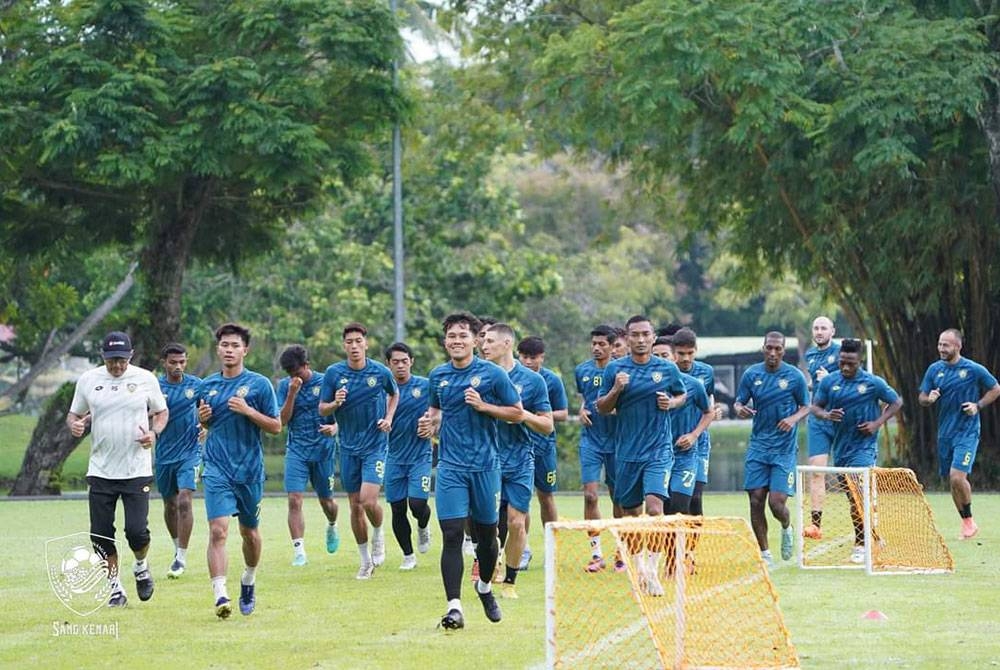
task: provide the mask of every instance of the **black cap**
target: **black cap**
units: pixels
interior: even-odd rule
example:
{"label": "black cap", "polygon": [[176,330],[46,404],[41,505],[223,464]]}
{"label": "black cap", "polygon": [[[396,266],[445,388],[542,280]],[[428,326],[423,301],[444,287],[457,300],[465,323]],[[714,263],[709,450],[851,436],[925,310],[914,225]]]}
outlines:
{"label": "black cap", "polygon": [[125,332],[114,331],[107,334],[102,341],[101,350],[104,359],[117,358],[130,358],[133,353],[132,343],[129,337]]}

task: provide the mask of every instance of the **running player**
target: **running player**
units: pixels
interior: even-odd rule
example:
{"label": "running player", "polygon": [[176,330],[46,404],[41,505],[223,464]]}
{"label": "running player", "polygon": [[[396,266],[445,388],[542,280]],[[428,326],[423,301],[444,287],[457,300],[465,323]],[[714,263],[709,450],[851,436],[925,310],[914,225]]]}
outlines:
{"label": "running player", "polygon": [[[833,322],[827,316],[818,316],[812,323],[813,345],[803,354],[807,364],[809,386],[813,393],[817,390],[821,381],[829,374],[838,370],[840,346],[832,339],[835,333]],[[828,466],[829,458],[835,426],[831,422],[819,420],[812,412],[807,419],[808,464],[812,466]],[[810,491],[811,501],[811,523],[803,529],[803,536],[814,539],[822,539],[821,527],[823,503],[825,495],[825,474],[815,472],[811,477]]]}
{"label": "running player", "polygon": [[787,499],[794,494],[797,447],[797,424],[809,411],[806,380],[801,371],[784,361],[785,336],[773,330],[765,335],[763,348],[764,361],[748,368],[742,376],[734,405],[738,418],[754,420],[746,456],[744,489],[748,491],[751,524],[764,560],[770,568],[774,563],[768,544],[765,506],[769,506],[772,514],[781,523],[781,555],[783,560],[790,560],[793,549],[793,533]]}
{"label": "running player", "polygon": [[[367,357],[367,329],[360,323],[352,322],[345,326],[342,333],[347,360],[329,366],[324,375],[319,406],[320,416],[334,415],[339,426],[341,478],[349,499],[351,526],[361,557],[356,579],[369,580],[375,567],[381,566],[385,559],[385,548],[383,526],[383,511],[378,499],[384,472],[388,441],[399,397],[397,387],[392,374],[386,366]],[[372,543],[369,551],[368,522],[372,525]]]}
{"label": "running player", "polygon": [[393,533],[403,553],[403,560],[399,570],[413,570],[417,564],[411,536],[412,529],[407,516],[407,507],[417,521],[418,551],[425,554],[429,549],[431,533],[429,525],[431,512],[428,502],[431,486],[432,464],[432,445],[430,440],[417,435],[418,419],[425,414],[429,405],[428,378],[412,374],[413,352],[404,342],[395,342],[385,352],[385,357],[399,390],[399,401],[396,410],[393,429],[390,433],[385,479],[385,495],[391,511]]}
{"label": "running player", "polygon": [[[856,339],[843,339],[838,355],[839,370],[826,376],[815,391],[811,409],[812,415],[834,427],[832,451],[837,467],[875,467],[878,451],[877,439],[879,430],[890,418],[898,413],[903,404],[897,392],[889,386],[883,378],[869,373],[861,368],[861,341]],[[864,530],[862,509],[858,505],[855,496],[848,494],[855,534],[855,544],[851,557],[852,562],[859,563],[864,562]]]}
{"label": "running player", "polygon": [[524,421],[514,424],[498,422],[498,431],[501,472],[501,503],[499,515],[499,539],[505,555],[505,569],[501,594],[506,598],[517,598],[515,587],[517,573],[521,568],[526,541],[532,483],[537,483],[536,453],[534,436],[550,434],[554,428],[548,390],[543,377],[525,365],[514,360],[513,353],[514,331],[508,324],[498,323],[489,327],[482,348],[483,356],[505,370],[518,392],[524,411]]}
{"label": "running player", "polygon": [[938,454],[941,477],[949,477],[952,498],[962,521],[960,539],[970,539],[978,533],[978,527],[973,518],[971,508],[971,487],[967,479],[976,457],[981,431],[979,412],[1000,397],[1000,386],[995,378],[985,367],[961,355],[962,333],[956,329],[948,329],[939,334],[938,351],[940,359],[929,366],[920,386],[919,403],[925,407],[936,404],[938,408]]}
{"label": "running player", "polygon": [[167,402],[170,418],[157,443],[155,458],[156,484],[164,503],[164,521],[174,544],[175,555],[167,573],[168,578],[179,578],[186,570],[186,556],[193,525],[192,496],[196,488],[201,459],[198,441],[199,427],[196,407],[201,379],[185,372],[188,361],[186,347],[177,343],[169,343],[161,351],[160,359],[164,372],[159,378],[160,388]]}
{"label": "running player", "polygon": [[[615,496],[625,515],[638,516],[645,502],[645,512],[653,516],[662,514],[668,497],[667,485],[672,464],[673,440],[667,411],[683,406],[686,399],[684,384],[677,366],[668,361],[652,357],[651,350],[655,338],[651,322],[646,316],[635,315],[627,321],[626,326],[630,355],[610,362],[604,372],[605,378],[614,380],[608,391],[597,399],[597,407],[601,414],[617,413],[617,426],[615,434],[615,456],[616,478],[614,488]],[[644,590],[650,595],[663,595],[663,588],[658,578],[659,547],[650,553],[647,563],[642,556],[643,548],[631,537],[629,550]]]}
{"label": "running player", "polygon": [[304,541],[305,521],[302,509],[303,497],[308,481],[312,485],[327,521],[326,534],[326,550],[332,554],[339,548],[340,540],[337,524],[338,506],[333,497],[335,436],[338,424],[326,420],[318,414],[323,377],[311,369],[307,350],[301,345],[290,345],[280,355],[279,364],[288,376],[278,381],[277,396],[282,424],[287,427],[284,485],[288,498],[288,527],[292,539],[293,555],[292,565],[298,567],[308,564]]}
{"label": "running player", "polygon": [[222,619],[229,618],[231,607],[226,585],[228,562],[226,547],[230,517],[238,516],[245,567],[241,579],[239,606],[242,615],[250,615],[255,609],[255,572],[260,560],[262,543],[259,528],[260,505],[263,493],[264,470],[261,431],[277,435],[282,427],[273,387],[267,378],[243,367],[249,348],[251,335],[248,329],[229,322],[216,330],[217,350],[223,369],[203,380],[198,409],[199,422],[209,430],[205,443],[203,481],[209,529],[208,565],[214,593],[216,615]]}
{"label": "running player", "polygon": [[[581,398],[579,417],[581,428],[579,451],[581,478],[584,497],[584,519],[601,519],[598,487],[602,477],[614,502],[615,463],[614,458],[614,433],[616,417],[612,415],[601,415],[597,409],[596,400],[605,391],[604,372],[611,359],[611,352],[617,336],[615,329],[606,325],[599,325],[590,332],[591,358],[575,367],[576,388]],[[599,533],[592,533],[590,537],[591,559],[586,567],[587,572],[598,572],[606,568]],[[623,515],[620,506],[613,502],[613,517],[618,518]],[[623,571],[626,566],[619,556],[615,563],[615,570]]]}
{"label": "running player", "polygon": [[[436,503],[442,538],[441,570],[447,601],[447,610],[440,623],[442,629],[451,630],[464,628],[464,616],[460,599],[463,564],[462,543],[465,520],[471,513],[479,539],[476,549],[482,575],[493,576],[498,555],[497,532],[500,480],[497,428],[497,420],[517,423],[523,420],[524,414],[517,391],[503,368],[475,356],[474,351],[479,323],[472,314],[461,312],[449,315],[443,322],[444,342],[450,361],[433,369],[429,375],[430,403],[428,411],[419,421],[418,435],[427,439],[440,432]],[[492,622],[499,622],[503,616],[492,590],[491,581],[480,578],[475,587],[487,617]]]}
{"label": "running player", "polygon": [[[554,429],[546,434],[531,431],[531,436],[534,452],[534,485],[539,504],[542,523],[559,520],[554,494],[557,488],[557,446],[556,433]],[[568,402],[564,384],[558,374],[543,365],[545,357],[545,345],[541,337],[529,336],[519,342],[517,348],[519,361],[527,368],[541,375],[546,385],[547,393],[554,423],[564,422],[568,420]],[[519,570],[527,570],[532,557],[530,546],[526,543],[520,561]],[[526,521],[526,532],[530,530],[530,516]]]}

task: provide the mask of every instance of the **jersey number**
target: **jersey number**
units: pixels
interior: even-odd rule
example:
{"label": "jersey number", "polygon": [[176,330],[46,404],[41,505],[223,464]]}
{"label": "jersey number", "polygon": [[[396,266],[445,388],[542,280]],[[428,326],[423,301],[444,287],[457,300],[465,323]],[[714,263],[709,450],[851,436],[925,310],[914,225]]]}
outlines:
{"label": "jersey number", "polygon": [[429,493],[431,488],[431,477],[427,476],[421,476],[421,490],[426,493]]}

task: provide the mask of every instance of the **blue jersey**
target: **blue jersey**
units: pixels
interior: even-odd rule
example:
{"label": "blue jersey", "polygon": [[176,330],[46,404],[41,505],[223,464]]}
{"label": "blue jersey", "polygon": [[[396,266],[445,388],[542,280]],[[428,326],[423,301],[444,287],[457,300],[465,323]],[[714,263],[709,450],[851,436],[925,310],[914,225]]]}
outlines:
{"label": "blue jersey", "polygon": [[642,364],[634,362],[630,355],[610,362],[603,373],[607,381],[605,395],[613,386],[615,377],[618,372],[628,372],[630,380],[618,397],[616,404],[617,423],[614,440],[616,461],[644,463],[662,460],[672,453],[673,439],[668,412],[657,408],[657,392],[664,392],[670,395],[680,395],[686,391],[678,367],[672,362],[655,357]]}
{"label": "blue jersey", "polygon": [[847,379],[839,372],[833,372],[821,381],[814,395],[814,403],[828,410],[843,409],[845,414],[840,422],[834,422],[835,428],[832,446],[837,463],[852,461],[852,457],[867,452],[877,453],[877,434],[867,435],[860,432],[857,427],[861,423],[875,420],[881,415],[882,409],[880,403],[892,404],[899,399],[898,394],[880,377],[859,369],[853,378]]}
{"label": "blue jersey", "polygon": [[753,399],[754,414],[748,452],[763,452],[773,454],[795,454],[797,447],[797,424],[789,432],[781,432],[778,427],[779,421],[793,414],[802,407],[809,404],[805,377],[799,369],[783,361],[774,373],[767,370],[764,363],[754,364],[743,373],[735,400],[744,405]]}
{"label": "blue jersey", "polygon": [[497,421],[487,414],[476,411],[465,402],[465,389],[474,388],[487,403],[503,406],[517,405],[520,400],[518,393],[506,372],[494,363],[475,357],[465,368],[456,368],[449,362],[438,366],[429,374],[430,406],[441,410],[441,421],[438,460],[439,465],[469,472],[479,472],[499,469],[498,450]]}
{"label": "blue jersey", "polygon": [[605,393],[612,384],[604,385],[604,373],[606,368],[599,368],[594,360],[590,359],[578,365],[575,369],[575,378],[577,391],[583,397],[583,406],[590,411],[591,427],[581,425],[581,438],[580,445],[581,449],[591,449],[599,453],[614,453],[614,435],[616,420],[614,415],[600,415],[596,406],[596,399]]}
{"label": "blue jersey", "polygon": [[[538,373],[542,378],[545,386],[549,407],[552,412],[568,409],[568,401],[564,385],[560,377],[554,372],[542,366]],[[549,435],[542,435],[533,431],[529,431],[534,450],[537,455],[556,448],[556,433],[554,429]]]}
{"label": "blue jersey", "polygon": [[[691,370],[687,374],[700,380],[703,384],[705,392],[711,402],[715,393],[714,382],[715,378],[714,373],[714,368],[709,364],[699,361],[694,361]],[[709,431],[705,430],[699,437],[697,445],[700,454],[707,454],[710,448],[710,438]]]}
{"label": "blue jersey", "polygon": [[[501,468],[506,471],[518,470],[533,462],[533,454],[536,447],[535,439],[543,437],[523,423],[513,424],[498,420],[499,455]],[[535,414],[551,412],[548,389],[544,377],[516,361],[514,367],[507,373],[518,393],[524,409]]]}
{"label": "blue jersey", "polygon": [[381,449],[387,449],[389,436],[378,428],[377,423],[386,416],[388,396],[398,394],[398,389],[393,376],[386,366],[376,361],[366,358],[365,365],[359,370],[352,369],[345,360],[328,367],[324,374],[320,400],[324,402],[333,402],[336,391],[343,387],[347,389],[346,401],[333,413],[339,426],[339,438],[341,451],[353,454],[365,454]]}
{"label": "blue jersey", "polygon": [[[320,417],[318,408],[323,380],[322,375],[314,372],[308,381],[303,382],[295,398],[292,414],[287,426],[286,453],[307,460],[320,454],[324,450],[333,449],[334,439],[319,432],[320,426],[331,422],[328,417]],[[277,388],[277,402],[280,409],[286,401],[289,391],[290,377],[280,379]]]}
{"label": "blue jersey", "polygon": [[431,439],[421,438],[417,435],[417,421],[428,410],[430,394],[427,377],[412,375],[407,382],[398,386],[400,396],[394,417],[392,430],[389,435],[389,458],[394,465],[411,465],[430,461],[432,457]]}
{"label": "blue jersey", "polygon": [[920,386],[920,391],[925,394],[936,388],[940,390],[940,396],[935,403],[938,409],[938,438],[980,438],[980,413],[970,416],[962,412],[961,405],[966,402],[978,402],[984,393],[998,384],[997,379],[983,366],[967,358],[960,357],[953,365],[941,360],[932,363],[927,370]]}
{"label": "blue jersey", "polygon": [[831,373],[839,371],[839,362],[840,344],[831,341],[826,348],[820,349],[815,346],[811,346],[804,354],[804,356],[807,366],[810,384],[814,394],[817,389],[820,382],[817,377],[817,373],[820,368],[825,369]]}
{"label": "blue jersey", "polygon": [[208,425],[208,435],[204,449],[205,478],[220,477],[232,482],[250,483],[263,481],[264,475],[261,429],[244,415],[231,411],[228,406],[228,400],[235,396],[242,397],[250,407],[269,417],[279,417],[279,412],[274,391],[270,382],[266,377],[245,369],[240,375],[228,379],[218,372],[202,380],[200,400],[204,400],[211,407],[212,415]]}
{"label": "blue jersey", "polygon": [[[681,373],[687,396],[684,405],[669,412],[669,418],[674,442],[682,435],[692,432],[696,427],[710,407],[709,400],[704,384],[700,379],[688,374]],[[690,449],[681,450],[675,446],[674,450],[678,453],[690,451]],[[700,440],[693,447],[694,449],[700,444]]]}
{"label": "blue jersey", "polygon": [[159,376],[160,388],[165,398],[169,412],[168,423],[156,441],[155,458],[157,464],[181,463],[199,454],[198,438],[199,428],[197,413],[197,405],[201,380],[196,376],[185,374],[179,383],[171,383],[166,375]]}

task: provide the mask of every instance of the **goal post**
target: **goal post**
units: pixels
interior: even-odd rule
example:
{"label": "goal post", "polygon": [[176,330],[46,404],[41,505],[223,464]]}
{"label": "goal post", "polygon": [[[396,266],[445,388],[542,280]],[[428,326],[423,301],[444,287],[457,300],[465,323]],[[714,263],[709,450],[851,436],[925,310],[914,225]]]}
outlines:
{"label": "goal post", "polygon": [[[547,666],[551,668],[799,668],[799,661],[781,614],[776,593],[748,523],[743,518],[674,516],[550,522],[545,527],[546,634]],[[585,569],[592,557],[591,537],[600,537],[607,567],[594,573]],[[616,550],[624,558],[625,570],[617,573],[613,565]]]}
{"label": "goal post", "polygon": [[823,500],[819,532],[799,533],[799,567],[809,569],[865,569],[869,575],[954,572],[952,556],[935,524],[933,513],[925,498],[922,487],[912,470],[905,468],[865,468],[797,466],[796,476],[799,529],[805,529],[813,520],[812,500],[815,486],[824,487],[817,499]]}

